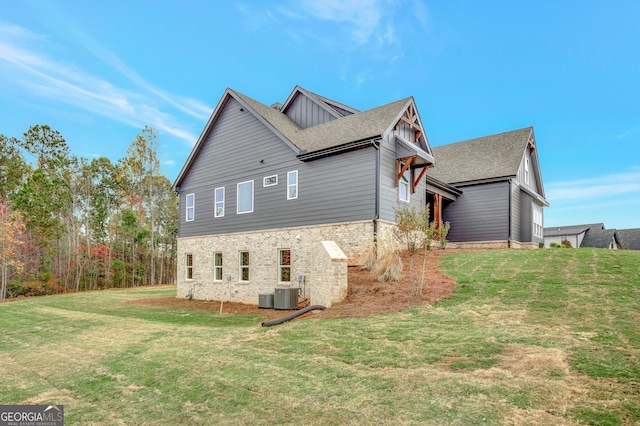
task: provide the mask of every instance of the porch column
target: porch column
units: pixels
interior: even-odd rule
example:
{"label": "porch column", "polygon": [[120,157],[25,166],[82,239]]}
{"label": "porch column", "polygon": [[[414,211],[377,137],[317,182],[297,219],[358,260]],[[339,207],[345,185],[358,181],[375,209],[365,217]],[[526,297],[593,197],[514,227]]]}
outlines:
{"label": "porch column", "polygon": [[434,221],[436,225],[436,229],[440,229],[440,227],[442,224],[442,196],[439,194],[434,194]]}

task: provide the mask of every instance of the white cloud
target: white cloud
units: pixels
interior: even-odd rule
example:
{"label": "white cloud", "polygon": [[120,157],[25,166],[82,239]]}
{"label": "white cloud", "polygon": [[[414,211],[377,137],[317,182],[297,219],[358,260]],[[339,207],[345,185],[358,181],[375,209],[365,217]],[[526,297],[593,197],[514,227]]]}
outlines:
{"label": "white cloud", "polygon": [[88,40],[85,47],[135,84],[136,90],[122,88],[100,77],[87,72],[71,64],[51,59],[46,53],[51,47],[45,38],[34,34],[23,28],[0,23],[0,62],[5,62],[0,73],[5,80],[14,82],[27,90],[32,96],[71,106],[86,111],[107,117],[137,128],[149,125],[192,144],[196,141],[197,136],[188,131],[177,116],[169,111],[177,111],[203,120],[209,117],[211,109],[197,100],[171,95],[149,84],[114,55]]}
{"label": "white cloud", "polygon": [[299,9],[311,16],[319,19],[339,23],[345,23],[350,27],[354,41],[361,44],[368,43],[378,27],[381,14],[381,5],[379,1],[373,0],[325,0],[320,2],[313,0],[304,0],[299,3]]}
{"label": "white cloud", "polygon": [[592,178],[552,183],[546,184],[547,190],[547,197],[552,203],[555,201],[564,201],[586,199],[591,199],[599,197],[612,197],[618,195],[631,194],[640,193],[640,170],[636,168],[626,172],[601,176]]}

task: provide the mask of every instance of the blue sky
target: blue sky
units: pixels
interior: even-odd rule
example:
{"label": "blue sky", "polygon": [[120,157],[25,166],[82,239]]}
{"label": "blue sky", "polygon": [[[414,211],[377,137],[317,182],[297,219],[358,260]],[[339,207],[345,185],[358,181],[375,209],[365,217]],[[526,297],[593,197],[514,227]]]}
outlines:
{"label": "blue sky", "polygon": [[413,95],[431,145],[435,146],[529,126],[534,126],[547,199],[552,205],[545,212],[545,226],[604,222],[607,228],[640,228],[640,1],[536,1],[300,0],[220,2],[191,0],[187,2],[114,0],[108,2],[24,0],[4,3],[0,17],[0,134],[19,137],[33,124],[47,124],[62,133],[75,155],[89,157],[106,155],[114,161],[124,156],[129,144],[146,124],[158,129],[163,172],[173,181],[226,87],[230,87],[263,103],[283,102],[296,85],[362,110]]}

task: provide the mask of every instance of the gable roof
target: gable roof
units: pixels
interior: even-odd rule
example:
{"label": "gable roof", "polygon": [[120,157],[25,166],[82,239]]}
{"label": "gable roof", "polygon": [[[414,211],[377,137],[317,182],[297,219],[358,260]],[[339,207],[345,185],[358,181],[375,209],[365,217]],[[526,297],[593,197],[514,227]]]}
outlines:
{"label": "gable roof", "polygon": [[633,228],[629,229],[621,229],[617,230],[618,238],[621,248],[625,249],[640,250],[640,228]]}
{"label": "gable roof", "polygon": [[281,111],[286,114],[287,110],[291,106],[298,95],[301,94],[315,101],[319,106],[327,111],[335,118],[339,118],[348,115],[360,112],[359,110],[338,102],[332,100],[322,96],[296,85],[295,87],[281,108]]}
{"label": "gable roof", "polygon": [[[269,128],[286,144],[292,149],[301,160],[307,160],[358,148],[379,138],[391,131],[410,105],[416,111],[414,99],[410,97],[364,111],[341,117],[322,124],[304,129],[278,109],[267,106],[249,97],[231,89],[227,88],[212,114],[172,187],[176,192],[218,118],[231,98],[235,99],[249,112]],[[432,163],[434,162],[430,152],[425,152],[424,157]],[[425,146],[429,149],[428,141]]]}
{"label": "gable roof", "polygon": [[545,227],[543,231],[544,237],[551,237],[573,235],[577,235],[585,232],[590,229],[604,229],[604,223],[599,223],[597,224],[588,224],[576,225],[557,227]]}
{"label": "gable roof", "polygon": [[492,135],[445,145],[433,147],[434,156],[439,164],[431,170],[431,175],[441,181],[452,184],[492,179],[513,177],[517,175],[529,138],[534,130],[531,126],[521,129]]}
{"label": "gable roof", "polygon": [[582,242],[580,247],[595,248],[609,248],[613,240],[619,246],[618,238],[615,229],[604,229],[598,226],[593,227],[588,229]]}

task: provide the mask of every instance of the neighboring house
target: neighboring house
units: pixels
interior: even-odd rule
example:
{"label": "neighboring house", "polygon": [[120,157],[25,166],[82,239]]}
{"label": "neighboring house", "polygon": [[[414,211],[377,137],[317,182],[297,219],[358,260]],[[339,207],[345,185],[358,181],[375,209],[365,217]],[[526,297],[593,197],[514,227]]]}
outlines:
{"label": "neighboring house", "polygon": [[548,248],[552,242],[560,244],[568,240],[572,247],[576,248],[581,247],[583,241],[587,233],[591,229],[598,230],[604,230],[604,226],[603,222],[598,224],[589,224],[554,227],[550,227],[544,228],[544,245]]}
{"label": "neighboring house", "polygon": [[346,264],[362,264],[366,252],[373,248],[374,238],[393,229],[395,222],[394,208],[401,205],[423,208],[426,203],[426,172],[435,162],[413,98],[407,98],[363,112],[315,94],[297,86],[284,103],[267,106],[231,89],[224,92],[173,186],[180,199],[177,296],[257,303],[260,295],[274,292],[275,287],[300,287],[313,304],[330,305],[346,296]]}
{"label": "neighboring house", "polygon": [[625,249],[640,250],[640,228],[633,228],[631,229],[618,229],[617,232],[618,239],[620,244],[620,248]]}
{"label": "neighboring house", "polygon": [[616,229],[602,229],[595,227],[588,230],[584,238],[580,247],[591,248],[618,249],[620,248],[620,243],[618,239],[618,234]]}
{"label": "neighboring house", "polygon": [[[447,239],[452,242],[472,242],[500,247],[538,246],[543,240],[543,208],[549,205],[545,196],[533,129],[530,127],[432,148],[437,164],[427,175],[429,202],[435,205],[434,217],[442,214],[442,220],[452,223]],[[445,185],[458,191],[447,190]]]}

